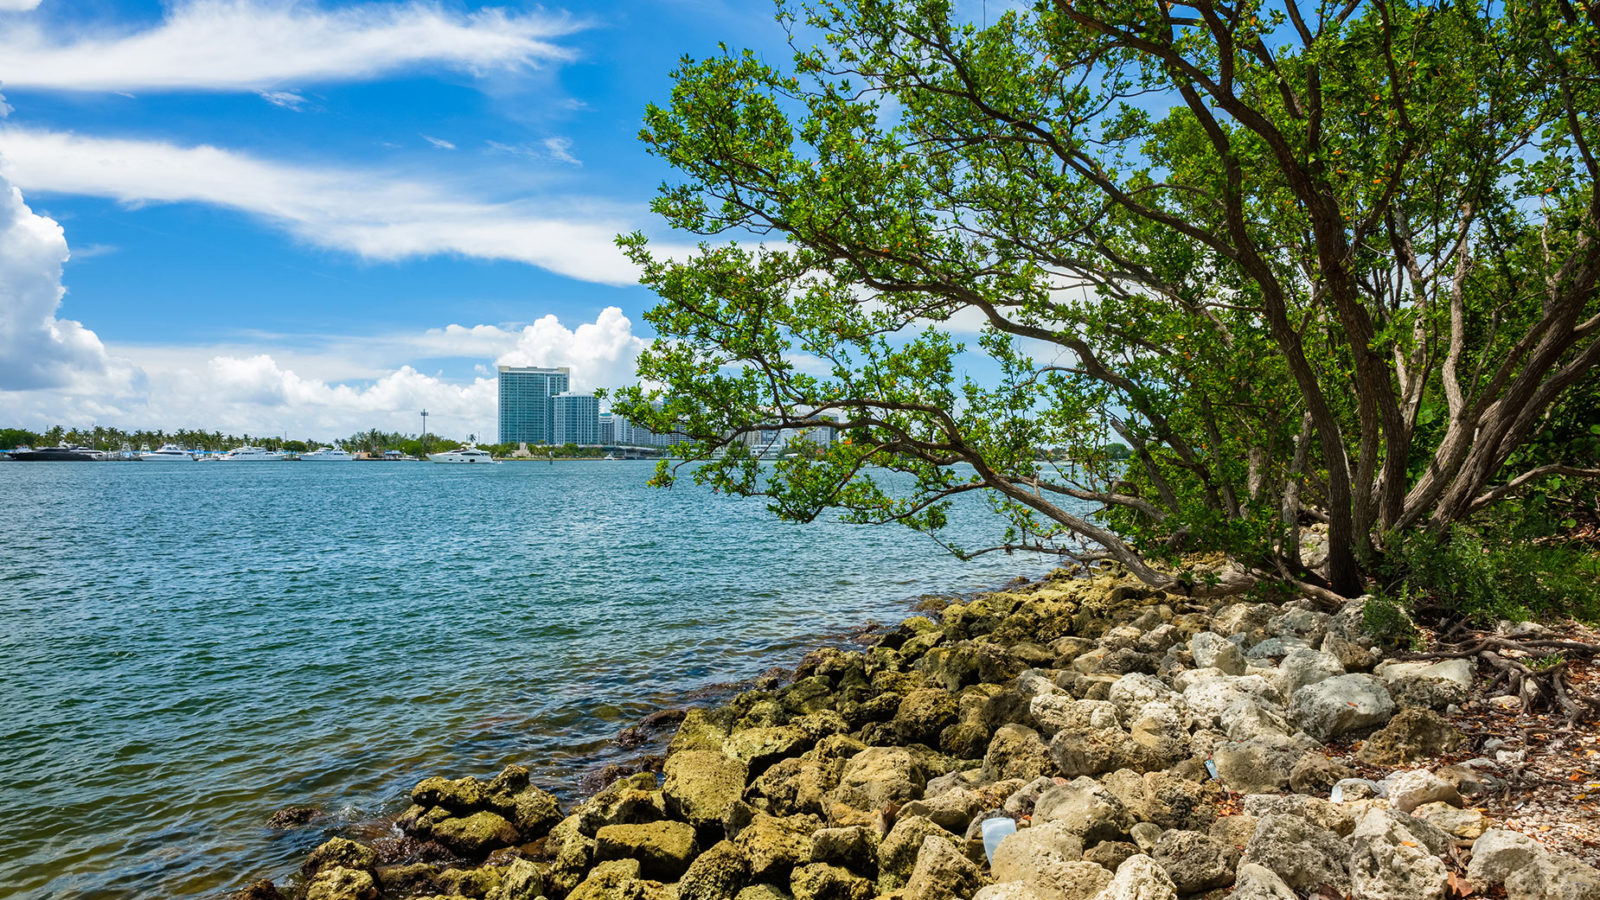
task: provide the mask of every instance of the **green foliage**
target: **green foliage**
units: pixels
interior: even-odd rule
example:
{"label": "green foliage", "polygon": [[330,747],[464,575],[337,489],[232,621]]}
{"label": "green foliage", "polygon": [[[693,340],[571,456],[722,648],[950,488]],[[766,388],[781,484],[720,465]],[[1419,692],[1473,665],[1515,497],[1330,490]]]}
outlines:
{"label": "green foliage", "polygon": [[1555,619],[1571,617],[1590,622],[1600,621],[1600,551],[1580,546],[1526,541],[1461,525],[1444,535],[1417,531],[1389,541],[1387,555],[1376,568],[1385,591],[1428,600],[1450,618],[1463,617],[1479,625],[1491,625],[1498,620]]}
{"label": "green foliage", "polygon": [[[1311,518],[1329,522],[1328,583],[1343,594],[1361,590],[1360,558],[1384,551],[1384,534],[1439,532],[1548,478],[1587,478],[1600,319],[1600,162],[1600,25],[1558,0],[1496,5],[1357,2],[1286,11],[1251,0],[1190,18],[1161,3],[1095,0],[1010,10],[985,29],[961,18],[952,0],[781,2],[778,15],[796,50],[787,64],[732,49],[679,65],[669,100],[647,108],[641,140],[676,172],[651,205],[672,228],[704,237],[698,254],[655,254],[639,232],[618,240],[662,302],[645,315],[661,339],[640,357],[641,386],[617,392],[615,410],[656,431],[683,430],[694,479],[731,494],[764,497],[777,516],[805,522],[826,512],[938,534],[954,496],[981,492],[997,516],[991,549],[1113,556],[1151,584],[1178,590],[1231,590],[1148,565],[1190,551],[1226,551],[1262,577],[1316,578],[1293,558],[1292,530]],[[764,467],[745,443],[763,430],[825,427],[840,431],[828,448]],[[664,464],[654,483],[670,486],[678,469]]]}
{"label": "green foliage", "polygon": [[1420,634],[1413,617],[1416,596],[1403,590],[1396,595],[1382,590],[1374,592],[1363,606],[1363,629],[1383,646],[1394,648],[1419,649]]}

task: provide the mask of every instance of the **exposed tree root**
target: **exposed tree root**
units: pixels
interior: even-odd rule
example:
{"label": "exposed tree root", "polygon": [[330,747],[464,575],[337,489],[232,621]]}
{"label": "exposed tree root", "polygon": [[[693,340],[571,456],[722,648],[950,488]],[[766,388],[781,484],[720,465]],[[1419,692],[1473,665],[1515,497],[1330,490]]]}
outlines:
{"label": "exposed tree root", "polygon": [[[1394,659],[1407,660],[1477,659],[1488,665],[1495,673],[1485,691],[1491,696],[1506,695],[1517,697],[1525,708],[1531,710],[1542,707],[1565,717],[1567,731],[1582,722],[1596,717],[1597,711],[1590,702],[1575,700],[1568,686],[1567,660],[1569,656],[1586,658],[1600,656],[1600,644],[1556,638],[1513,639],[1504,636],[1479,632],[1453,644],[1440,645],[1428,651],[1395,655]],[[1544,659],[1557,658],[1551,665],[1531,666],[1527,660]],[[1459,624],[1448,632],[1448,636],[1454,636],[1463,630]]]}

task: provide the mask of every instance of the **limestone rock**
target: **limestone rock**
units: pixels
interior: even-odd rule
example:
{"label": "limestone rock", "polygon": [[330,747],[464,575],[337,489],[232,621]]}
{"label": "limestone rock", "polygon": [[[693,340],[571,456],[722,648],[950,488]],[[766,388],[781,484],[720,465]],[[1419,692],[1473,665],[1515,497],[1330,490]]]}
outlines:
{"label": "limestone rock", "polygon": [[984,774],[995,781],[1016,778],[1028,779],[1054,773],[1055,767],[1048,748],[1038,732],[1023,725],[1014,723],[1001,726],[995,732],[984,758]]}
{"label": "limestone rock", "polygon": [[341,867],[359,871],[372,872],[377,863],[377,854],[372,849],[348,839],[335,837],[325,842],[310,853],[302,867],[302,874],[309,878],[313,878],[323,868]]}
{"label": "limestone rock", "polygon": [[1187,704],[1192,722],[1196,728],[1226,729],[1226,713],[1236,701],[1254,701],[1275,705],[1279,702],[1279,695],[1275,687],[1260,675],[1233,676],[1211,675],[1189,681],[1183,691],[1183,697]]}
{"label": "limestone rock", "polygon": [[1289,784],[1293,791],[1304,794],[1326,794],[1341,780],[1350,777],[1354,774],[1352,770],[1320,753],[1305,753],[1296,763],[1290,773]]}
{"label": "limestone rock", "polygon": [[973,896],[972,900],[1046,900],[1045,897],[1023,882],[1004,882],[984,887]]}
{"label": "limestone rock", "polygon": [[941,827],[955,833],[964,833],[970,822],[985,806],[984,799],[977,792],[964,788],[954,788],[930,797],[925,794],[924,798],[907,803],[899,811],[900,816],[922,816],[931,820]]}
{"label": "limestone rock", "polygon": [[916,862],[903,893],[904,900],[966,900],[981,887],[981,875],[977,865],[960,853],[953,843],[939,836],[929,835],[924,841],[916,857]]}
{"label": "limestone rock", "polygon": [[1246,669],[1246,661],[1239,645],[1213,632],[1201,632],[1190,639],[1190,648],[1197,668],[1216,668],[1229,675],[1243,675]]}
{"label": "limestone rock", "polygon": [[1447,780],[1426,770],[1419,769],[1393,773],[1386,781],[1386,794],[1392,808],[1408,813],[1425,803],[1444,802],[1454,806],[1461,806],[1462,800],[1454,785]]}
{"label": "limestone rock", "polygon": [[1181,697],[1160,679],[1147,674],[1131,673],[1120,677],[1110,686],[1108,699],[1116,708],[1122,721],[1131,721],[1140,714],[1145,706],[1154,703],[1181,704]]}
{"label": "limestone rock", "polygon": [[1108,701],[1088,700],[1062,700],[1054,694],[1034,698],[1032,705],[1034,716],[1046,733],[1053,734],[1050,744],[1051,755],[1061,773],[1069,777],[1098,774],[1118,768],[1127,754],[1129,736],[1120,726],[1115,706]]}
{"label": "limestone rock", "polygon": [[1322,651],[1335,657],[1347,671],[1361,671],[1371,668],[1376,660],[1376,655],[1369,650],[1341,635],[1332,631],[1324,637],[1320,647]]}
{"label": "limestone rock", "polygon": [[759,884],[744,888],[736,895],[735,900],[793,900],[790,895],[773,884]]}
{"label": "limestone rock", "polygon": [[1547,851],[1531,838],[1510,830],[1496,828],[1488,830],[1474,842],[1467,874],[1470,881],[1482,891],[1503,883],[1514,872],[1531,865],[1535,860],[1544,856]]}
{"label": "limestone rock", "polygon": [[1600,872],[1572,858],[1548,853],[1510,874],[1504,881],[1508,900],[1600,900]]}
{"label": "limestone rock", "polygon": [[432,838],[458,855],[468,858],[481,858],[496,849],[515,844],[520,840],[520,833],[509,821],[499,814],[485,810],[463,817],[446,819],[433,827]]}
{"label": "limestone rock", "polygon": [[506,868],[498,886],[489,896],[489,900],[535,900],[545,894],[545,877],[543,868],[527,860],[521,858],[512,860]]}
{"label": "limestone rock", "polygon": [[927,840],[936,839],[946,842],[954,848],[958,842],[957,837],[925,817],[917,816],[901,817],[878,847],[879,887],[886,890],[902,886],[906,883]]}
{"label": "limestone rock", "polygon": [[665,821],[656,823],[608,826],[600,829],[596,836],[598,860],[635,859],[640,862],[643,877],[668,882],[677,880],[686,870],[697,849],[695,829],[690,825],[681,822]]}
{"label": "limestone rock", "polygon": [[1258,864],[1272,871],[1294,890],[1311,893],[1327,885],[1344,894],[1351,890],[1347,864],[1350,849],[1334,832],[1318,827],[1298,816],[1278,814],[1261,817],[1243,856],[1243,861]]}
{"label": "limestone rock", "polygon": [[863,875],[875,873],[877,869],[877,849],[879,840],[876,832],[861,826],[820,829],[812,834],[811,860],[843,866]]}
{"label": "limestone rock", "polygon": [[1409,708],[1400,710],[1383,729],[1372,735],[1358,752],[1361,759],[1377,765],[1397,765],[1455,752],[1465,744],[1465,736],[1440,715],[1430,709]]}
{"label": "limestone rock", "polygon": [[1242,793],[1267,793],[1279,791],[1288,785],[1292,768],[1303,751],[1287,737],[1275,741],[1268,738],[1256,738],[1248,741],[1223,743],[1214,750],[1212,759],[1217,771],[1217,777],[1227,790]]}
{"label": "limestone rock", "polygon": [[1247,863],[1238,867],[1233,892],[1229,895],[1229,900],[1297,900],[1297,894],[1275,873],[1271,870],[1259,865]]}
{"label": "limestone rock", "polygon": [[1094,900],[1177,900],[1178,894],[1173,882],[1162,868],[1148,856],[1136,855],[1128,859],[1119,866],[1111,883],[1095,896]]}
{"label": "limestone rock", "polygon": [[451,780],[440,777],[432,777],[423,780],[414,787],[411,795],[413,803],[425,807],[440,806],[459,814],[468,814],[480,808],[486,803],[488,796],[483,784],[475,778],[467,777]]}
{"label": "limestone rock", "polygon": [[1233,882],[1233,869],[1229,864],[1226,848],[1199,831],[1167,830],[1157,842],[1151,857],[1162,867],[1180,894],[1190,894],[1225,886]]}
{"label": "limestone rock", "polygon": [[794,900],[869,900],[876,895],[872,882],[842,867],[821,863],[811,863],[794,871],[791,882]]}
{"label": "limestone rock", "polygon": [[1444,802],[1436,801],[1423,804],[1413,810],[1412,815],[1434,826],[1455,837],[1471,840],[1478,838],[1487,830],[1491,821],[1485,814],[1476,809],[1461,809]]}
{"label": "limestone rock", "polygon": [[[1095,864],[1106,870],[1107,874],[1114,873],[1121,864],[1133,856],[1148,852],[1140,844],[1124,841],[1103,841],[1085,852],[1084,861]],[[1152,839],[1149,843],[1152,850],[1156,844]]]}
{"label": "limestone rock", "polygon": [[1476,676],[1476,667],[1473,661],[1466,659],[1449,659],[1433,663],[1423,662],[1405,662],[1393,660],[1380,663],[1373,672],[1387,683],[1410,677],[1417,677],[1426,679],[1450,681],[1470,691]]}
{"label": "limestone rock", "polygon": [[811,835],[818,823],[809,817],[797,816],[782,819],[759,814],[734,839],[735,847],[745,859],[751,880],[785,883],[793,869],[809,863],[812,844]]}
{"label": "limestone rock", "polygon": [[656,789],[656,776],[650,773],[642,773],[617,780],[600,792],[577,806],[569,817],[576,820],[579,830],[584,834],[592,837],[602,826],[617,824],[636,824],[659,820],[666,817],[666,806],[661,792]]}
{"label": "limestone rock", "polygon": [[956,722],[958,714],[958,702],[956,697],[948,691],[935,688],[928,688],[911,692],[902,699],[891,725],[902,742],[936,745],[942,730]]}
{"label": "limestone rock", "polygon": [[1291,697],[1301,688],[1346,673],[1344,668],[1336,656],[1307,648],[1294,650],[1285,655],[1279,664],[1276,679],[1280,693],[1286,697]]}
{"label": "limestone rock", "polygon": [[1361,818],[1352,834],[1349,872],[1354,895],[1373,900],[1443,900],[1449,873],[1443,862],[1429,852],[1420,839],[1407,825],[1407,817],[1387,809],[1371,809]]}
{"label": "limestone rock", "polygon": [[731,806],[743,796],[749,769],[743,761],[729,757],[719,751],[693,750],[670,755],[664,767],[665,779],[662,790],[668,813],[697,827],[710,826],[721,822]]}
{"label": "limestone rock", "polygon": [[333,865],[321,869],[309,883],[306,890],[306,900],[377,900],[380,892],[372,874],[366,871]]}
{"label": "limestone rock", "polygon": [[[1083,868],[1082,857],[1083,846],[1081,837],[1059,822],[1050,822],[1023,829],[1005,838],[994,851],[992,869],[995,880],[1027,883],[1040,896],[1049,900],[1061,900],[1066,897],[1082,900],[1098,892],[1110,879],[1110,873],[1105,871],[1103,880],[1096,884],[1094,872]],[[1092,889],[1083,889],[1093,883]]]}
{"label": "limestone rock", "polygon": [[1133,823],[1131,815],[1123,803],[1099,783],[1088,777],[1079,777],[1066,784],[1054,786],[1042,794],[1036,803],[1034,816],[1036,823],[1061,822],[1070,830],[1082,836],[1088,844],[1124,838]]}
{"label": "limestone rock", "polygon": [[1362,674],[1348,674],[1329,678],[1301,688],[1293,695],[1289,710],[1292,721],[1310,736],[1324,741],[1352,731],[1376,727],[1386,723],[1394,711],[1393,701],[1381,682],[1371,676]]}
{"label": "limestone rock", "polygon": [[891,803],[900,804],[919,798],[926,781],[910,751],[896,747],[869,747],[850,758],[843,770],[838,785],[830,795],[829,818],[837,825],[864,824],[870,822],[873,815]]}
{"label": "limestone rock", "polygon": [[795,725],[785,725],[742,729],[734,732],[724,743],[723,749],[726,754],[746,764],[748,771],[764,771],[766,767],[779,760],[796,754],[804,750],[812,741],[805,731]]}
{"label": "limestone rock", "polygon": [[826,817],[829,804],[828,795],[837,785],[844,761],[797,757],[778,761],[753,781],[747,793],[747,799],[754,805],[773,815],[811,814]]}

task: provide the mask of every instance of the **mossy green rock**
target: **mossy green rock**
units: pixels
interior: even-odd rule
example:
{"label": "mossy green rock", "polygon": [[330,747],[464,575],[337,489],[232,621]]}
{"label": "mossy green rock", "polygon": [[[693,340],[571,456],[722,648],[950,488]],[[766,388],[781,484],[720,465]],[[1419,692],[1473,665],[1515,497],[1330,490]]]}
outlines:
{"label": "mossy green rock", "polygon": [[791,896],[780,888],[771,884],[759,884],[742,889],[733,900],[792,900]]}
{"label": "mossy green rock", "polygon": [[370,872],[339,866],[330,866],[323,869],[308,883],[305,900],[376,900],[380,894],[375,880]]}
{"label": "mossy green rock", "polygon": [[376,876],[380,889],[383,893],[406,896],[422,893],[433,884],[433,880],[439,871],[438,867],[425,863],[414,863],[407,865],[388,866],[378,869]]}
{"label": "mossy green rock", "polygon": [[519,832],[506,818],[494,812],[482,811],[469,816],[446,819],[433,827],[433,839],[460,856],[471,858],[479,858],[496,849],[518,843],[520,838]]}
{"label": "mossy green rock", "polygon": [[535,900],[544,895],[546,883],[544,867],[525,859],[515,859],[505,869],[498,888],[488,900]]}
{"label": "mossy green rock", "polygon": [[855,874],[844,868],[823,863],[813,863],[796,870],[793,874],[791,884],[794,900],[870,900],[876,893],[870,881]]}
{"label": "mossy green rock", "polygon": [[960,845],[957,836],[947,831],[925,816],[912,815],[900,818],[878,847],[878,885],[881,890],[886,891],[904,887],[915,866],[918,854],[926,839],[933,836],[946,841],[952,846]]}
{"label": "mossy green rock", "polygon": [[694,750],[670,755],[664,767],[666,778],[663,789],[667,811],[672,817],[684,820],[698,828],[719,824],[732,805],[742,798],[748,775],[748,767],[744,762],[727,756],[719,751]]}
{"label": "mossy green rock", "polygon": [[620,779],[573,810],[573,815],[577,817],[579,830],[586,835],[592,836],[602,827],[619,824],[638,824],[656,821],[666,817],[667,809],[663,795],[656,787],[656,777],[650,773],[641,773]]}
{"label": "mossy green rock", "polygon": [[745,763],[748,767],[762,769],[781,758],[796,755],[803,751],[812,741],[802,729],[793,725],[771,727],[759,727],[740,730],[731,735],[724,744],[725,753]]}
{"label": "mossy green rock", "polygon": [[693,861],[678,882],[678,900],[725,900],[738,893],[746,881],[748,868],[743,855],[733,842],[725,840],[712,846]]}
{"label": "mossy green rock", "polygon": [[939,736],[943,729],[957,722],[958,702],[956,697],[948,691],[936,688],[926,688],[913,691],[901,700],[891,724],[899,738],[906,743],[937,744]]}
{"label": "mossy green rock", "polygon": [[758,814],[752,822],[739,833],[734,843],[747,862],[751,879],[785,884],[793,868],[810,863],[811,835],[820,823],[808,816],[781,818]]}
{"label": "mossy green rock", "polygon": [[567,895],[567,900],[632,900],[624,890],[640,880],[640,865],[638,861],[629,859],[604,862],[596,866],[581,883]]}
{"label": "mossy green rock", "polygon": [[843,826],[869,823],[875,815],[891,804],[902,804],[921,796],[924,778],[911,751],[896,747],[869,747],[849,759],[842,772],[839,784],[830,794],[829,817],[833,824]]}
{"label": "mossy green rock", "polygon": [[653,823],[629,825],[614,825],[601,828],[596,836],[597,858],[601,860],[638,859],[644,877],[665,881],[675,881],[687,868],[697,849],[695,830],[692,826],[674,820]]}
{"label": "mossy green rock", "polygon": [[448,869],[438,872],[434,879],[434,889],[441,894],[457,895],[472,898],[487,898],[500,887],[504,873],[501,868],[487,867],[460,869]]}
{"label": "mossy green rock", "polygon": [[685,716],[669,746],[668,756],[692,750],[720,750],[729,733],[734,716],[732,710],[725,708],[714,710],[690,709]]}
{"label": "mossy green rock", "polygon": [[442,806],[456,813],[469,813],[482,807],[488,801],[488,795],[482,783],[471,777],[450,780],[439,777],[431,777],[419,782],[414,788],[411,795],[413,803],[425,807]]}
{"label": "mossy green rock", "polygon": [[749,801],[756,807],[776,816],[799,814],[827,815],[827,794],[837,785],[844,762],[838,759],[788,758],[776,763],[753,782],[749,791]]}
{"label": "mossy green rock", "polygon": [[326,868],[341,867],[361,871],[373,872],[377,862],[377,855],[372,849],[348,839],[335,837],[317,847],[308,857],[302,867],[302,874],[308,878],[314,878],[318,872]]}

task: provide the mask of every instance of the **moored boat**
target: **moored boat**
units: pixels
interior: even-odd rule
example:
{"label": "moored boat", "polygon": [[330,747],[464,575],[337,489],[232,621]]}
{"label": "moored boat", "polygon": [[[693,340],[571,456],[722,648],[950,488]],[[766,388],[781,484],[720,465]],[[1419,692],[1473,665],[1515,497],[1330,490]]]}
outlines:
{"label": "moored boat", "polygon": [[498,464],[489,452],[470,445],[465,445],[454,450],[431,454],[428,455],[429,460],[435,463],[446,464]]}
{"label": "moored boat", "polygon": [[263,448],[251,446],[246,446],[232,449],[217,459],[228,462],[261,461],[283,461],[286,455],[282,452],[270,451]]}
{"label": "moored boat", "polygon": [[334,447],[328,447],[301,454],[298,458],[302,461],[334,462],[353,461],[354,457],[342,448]]}
{"label": "moored boat", "polygon": [[93,449],[76,445],[33,449],[21,448],[11,451],[10,458],[16,461],[69,461],[73,462],[92,461],[99,461],[103,458],[101,452]]}
{"label": "moored boat", "polygon": [[194,457],[190,452],[175,444],[165,443],[158,450],[150,451],[147,445],[142,446],[138,458],[142,461],[164,461],[187,462],[194,461]]}

